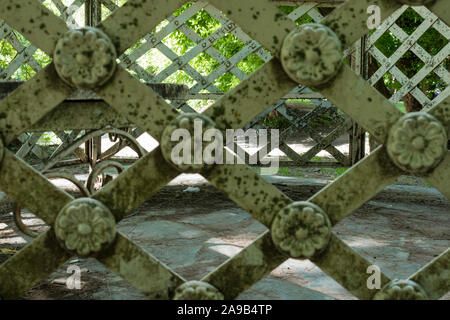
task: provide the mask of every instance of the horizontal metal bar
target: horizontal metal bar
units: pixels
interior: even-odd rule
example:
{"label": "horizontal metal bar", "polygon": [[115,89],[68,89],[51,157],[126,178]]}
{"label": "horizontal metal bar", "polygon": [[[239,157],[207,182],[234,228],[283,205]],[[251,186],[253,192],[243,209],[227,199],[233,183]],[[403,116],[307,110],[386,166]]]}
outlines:
{"label": "horizontal metal bar", "polygon": [[[336,161],[321,161],[313,162],[315,161],[311,161],[302,164],[301,167],[325,168],[334,168],[349,167],[342,164]],[[288,160],[279,160],[279,167],[295,167],[295,168],[299,167],[299,164],[294,161]],[[268,167],[271,165],[270,163],[266,164],[259,163],[254,165],[248,165],[251,167]]]}
{"label": "horizontal metal bar", "polygon": [[120,114],[114,109],[109,106],[106,102],[100,101],[96,102],[80,101],[75,102],[64,102],[51,111],[43,118],[28,128],[24,128],[24,131],[29,132],[58,131],[62,128],[69,129],[89,130],[90,129],[101,129],[107,126],[118,128],[131,127],[136,125]]}
{"label": "horizontal metal bar", "polygon": [[[148,87],[160,95],[163,99],[171,99],[186,100],[190,98],[188,86],[181,84],[155,83],[145,83]],[[65,100],[66,102],[71,101],[103,101],[103,99],[93,91],[87,90],[77,89]],[[22,81],[8,81],[6,82],[0,82],[0,100],[6,97],[10,93],[26,82]]]}

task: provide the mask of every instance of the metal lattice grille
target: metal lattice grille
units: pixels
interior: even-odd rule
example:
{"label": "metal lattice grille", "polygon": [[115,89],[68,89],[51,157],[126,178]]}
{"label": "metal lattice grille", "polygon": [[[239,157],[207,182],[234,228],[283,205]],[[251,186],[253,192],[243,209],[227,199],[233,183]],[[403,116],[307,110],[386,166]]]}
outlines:
{"label": "metal lattice grille", "polygon": [[[412,7],[404,6],[383,22],[383,24],[368,38],[368,45],[366,50],[382,65],[369,79],[369,83],[373,85],[381,79],[388,72],[392,74],[402,87],[393,94],[390,98],[391,102],[396,103],[400,101],[407,93],[411,93],[421,104],[426,110],[439,104],[450,95],[450,75],[445,66],[448,62],[448,58],[450,51],[450,45],[448,41],[450,38],[450,28],[444,23],[432,12],[425,7]],[[447,40],[447,44],[433,56],[424,49],[418,42],[418,41],[431,27]],[[409,78],[395,65],[408,50],[409,50],[424,63],[423,67],[413,76]],[[445,84],[446,88],[431,100],[418,86],[430,73],[434,71]],[[395,23],[408,8],[413,10],[423,18],[423,22],[418,26],[412,34],[409,35]],[[374,44],[387,30],[402,42],[393,55],[386,57]]]}
{"label": "metal lattice grille", "polygon": [[[93,205],[98,216],[110,211],[117,223],[181,172],[166,161],[159,147],[146,155],[89,199],[76,200],[60,190],[2,146],[3,157],[0,170],[0,187],[12,197],[34,212],[53,227],[0,266],[0,295],[6,298],[17,297],[70,258],[71,254],[62,247],[58,228],[72,225],[60,222],[65,216],[66,208],[75,214]],[[287,259],[289,255],[278,250],[274,242],[279,232],[274,222],[292,209],[293,201],[244,165],[214,165],[199,172],[255,218],[269,228],[261,237],[201,280],[218,290],[211,297],[234,298]],[[257,5],[239,0],[209,0],[211,4],[223,11],[276,56],[236,88],[228,93],[203,113],[213,119],[217,128],[240,128],[299,84],[286,75],[279,61],[285,38],[297,26],[268,1]],[[395,164],[383,145],[332,183],[308,200],[306,213],[316,210],[333,226],[404,172]],[[402,113],[344,64],[334,79],[316,89],[390,148],[391,128],[402,124]],[[2,101],[0,109],[4,116],[0,121],[3,145],[7,145],[21,132],[33,125],[70,95],[74,91],[59,78],[52,63]],[[130,75],[124,68],[118,66],[110,80],[103,86],[93,88],[112,108],[160,141],[165,130],[178,115],[177,111],[156,94]],[[94,255],[98,260],[151,298],[170,298],[181,284],[188,285],[185,280],[117,231],[110,246]],[[158,6],[159,1],[131,0],[96,27],[110,36],[119,55],[185,2],[180,0],[167,1],[166,6]],[[8,0],[0,3],[0,16],[51,56],[67,28],[65,23],[51,14],[37,2]],[[309,259],[358,298],[371,299],[377,292],[366,287],[366,270],[370,264],[331,232],[321,253]],[[450,289],[449,265],[450,249],[408,278],[415,287],[405,289],[410,298],[424,297],[437,299]],[[349,0],[320,22],[332,29],[344,47],[348,47],[368,31],[365,27],[366,16],[357,14],[372,3],[368,0]],[[445,150],[442,161],[426,172],[425,179],[449,198],[450,152]],[[419,117],[420,124],[431,115],[435,116],[431,135],[436,134],[436,126],[450,134],[450,102],[448,98]],[[448,24],[450,20],[450,12],[444,1],[438,0],[429,8]],[[395,1],[378,1],[384,19],[401,7]],[[381,291],[381,298],[392,298],[388,287]],[[37,19],[46,26],[40,29],[28,21]],[[391,280],[382,274],[382,286]],[[85,233],[89,230],[84,224],[79,231]],[[413,130],[406,128],[406,134],[414,134]],[[420,149],[420,139],[413,144]],[[259,89],[263,82],[266,91]]]}
{"label": "metal lattice grille", "polygon": [[[165,81],[181,70],[187,74],[195,83],[189,90],[190,94],[182,100],[172,100],[171,105],[187,112],[194,112],[189,103],[190,99],[198,99],[214,101],[221,97],[224,93],[213,84],[226,73],[232,74],[241,82],[249,76],[237,66],[249,55],[255,54],[265,62],[271,59],[271,55],[247,35],[233,22],[217,9],[207,3],[197,2],[177,16],[173,14],[168,17],[167,22],[158,32],[149,33],[141,40],[138,48],[128,51],[120,57],[121,65],[125,67],[141,81],[153,83]],[[300,121],[302,125],[298,129],[298,122],[290,127],[288,137],[300,129],[307,130],[318,144],[304,155],[300,156],[288,144],[282,143],[281,149],[292,159],[296,165],[305,165],[318,152],[325,148],[340,164],[345,166],[349,164],[351,160],[334,148],[331,144],[336,132],[326,138],[319,138],[307,121]],[[30,151],[45,163],[55,163],[54,159],[59,159],[60,154],[46,152],[37,142],[41,139],[42,133],[38,132],[30,134],[22,134],[18,139],[24,144],[16,154],[23,159]],[[59,1],[53,1],[52,11],[66,20],[69,27],[74,28],[84,25],[85,18],[79,10],[85,8],[82,2],[76,1],[67,6]],[[220,23],[221,27],[206,38],[202,38],[187,25],[187,21],[200,13],[202,10]],[[165,38],[174,32],[180,32],[190,40],[194,46],[183,55],[178,55],[163,42]],[[221,38],[228,35],[232,35],[245,46],[239,52],[229,58],[224,57],[214,46]],[[142,58],[146,57],[150,50],[157,50],[171,63],[154,75],[141,64]],[[317,22],[323,17],[316,8],[318,3],[310,3],[299,6],[287,16],[294,21],[304,18]],[[218,67],[209,74],[201,74],[189,64],[200,54],[208,54],[217,62]],[[335,112],[336,108],[329,103],[322,101],[322,97],[307,90],[303,87],[297,87],[286,97],[295,98],[314,98],[312,101],[319,106],[329,106],[331,113]],[[69,135],[62,132],[53,132],[55,138],[59,138],[62,143],[57,150],[62,150],[74,143],[74,139],[78,133]],[[27,62],[24,56],[18,54],[6,68],[16,72],[20,66],[24,67]],[[285,98],[271,106],[271,110],[277,110],[291,122],[293,118],[286,115]],[[111,1],[102,1],[103,16],[107,16],[119,7]],[[305,118],[314,119],[323,114],[322,110],[316,110]],[[144,132],[139,129],[133,129],[132,134],[136,139]],[[341,134],[345,133],[347,127],[348,126],[335,126]],[[24,47],[21,43],[22,50],[36,50],[33,46]],[[38,68],[32,68],[38,71],[40,67],[33,57],[29,59],[33,59]],[[77,157],[83,154],[82,150],[77,150]],[[12,37],[19,42],[16,35]],[[5,25],[10,30],[12,35],[12,30],[9,26]],[[239,151],[240,145],[235,146]],[[117,150],[118,144],[113,149]],[[73,18],[76,13],[77,19]]]}
{"label": "metal lattice grille", "polygon": [[[0,68],[0,83],[18,79],[18,75],[24,74],[21,78],[29,79],[37,72],[38,72],[49,63],[50,58],[41,51],[35,46],[31,44],[21,35],[7,24],[0,21],[0,39],[12,46],[16,53],[13,59],[7,64],[6,68]],[[41,3],[47,2],[51,4],[50,8],[55,15],[57,15],[66,22],[68,27],[74,29],[85,25],[84,8],[86,0],[76,0],[66,6],[67,1],[55,0],[40,0]],[[31,151],[39,160],[46,161],[51,159],[53,154],[49,152],[36,143],[42,138],[42,132],[35,132],[31,133],[22,133],[18,138],[22,145],[15,155],[21,158],[25,158]],[[61,132],[54,132],[55,136],[62,142],[59,148],[63,148],[71,144],[79,131],[69,133]],[[38,52],[46,58],[42,64],[37,61],[35,55]]]}

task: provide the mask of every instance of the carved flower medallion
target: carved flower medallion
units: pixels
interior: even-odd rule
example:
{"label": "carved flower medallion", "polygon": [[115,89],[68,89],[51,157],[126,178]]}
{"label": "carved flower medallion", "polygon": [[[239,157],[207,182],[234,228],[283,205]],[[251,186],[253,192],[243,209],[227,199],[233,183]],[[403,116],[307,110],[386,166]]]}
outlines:
{"label": "carved flower medallion", "polygon": [[331,224],[328,217],[319,207],[312,203],[308,202],[294,202],[281,210],[273,221],[271,229],[272,240],[279,250],[287,254],[293,258],[302,259],[309,259],[321,252],[327,247],[331,237]]}
{"label": "carved flower medallion", "polygon": [[415,282],[411,280],[401,280],[395,279],[390,282],[385,286],[374,296],[374,300],[427,300],[428,298],[427,294],[421,286]]}
{"label": "carved flower medallion", "polygon": [[443,159],[447,151],[447,143],[448,139],[445,129],[438,120],[428,113],[422,112],[413,112],[402,116],[391,128],[387,142],[387,152],[394,163],[400,168],[406,171],[418,174],[427,172],[435,168]]}
{"label": "carved flower medallion", "polygon": [[116,60],[117,56],[115,48],[108,36],[99,29],[91,27],[83,27],[85,28],[74,30],[69,30],[57,43],[54,52],[54,57],[55,69],[62,80],[73,87],[85,89],[90,89],[98,87],[102,85],[108,81],[114,73],[116,66]]}
{"label": "carved flower medallion", "polygon": [[223,294],[219,292],[216,288],[208,283],[201,281],[188,281],[178,287],[175,292],[174,300],[223,300],[224,298]]}
{"label": "carved flower medallion", "polygon": [[[161,149],[164,159],[181,172],[197,173],[204,169],[210,164],[214,162],[214,159],[205,159],[203,153],[204,147],[209,143],[203,142],[203,133],[209,129],[215,128],[215,123],[207,116],[195,113],[184,113],[180,115],[164,129],[161,139]],[[206,157],[209,154],[205,152]]]}
{"label": "carved flower medallion", "polygon": [[291,32],[285,39],[281,51],[281,60],[283,68],[292,79],[300,84],[308,86],[318,86],[326,83],[332,79],[338,72],[342,64],[342,60],[343,56],[341,42],[333,31],[324,25],[313,23],[308,23],[300,26]]}
{"label": "carved flower medallion", "polygon": [[55,222],[55,233],[57,238],[63,247],[68,250],[79,256],[88,256],[99,252],[113,242],[116,235],[116,225],[114,217],[108,208],[98,201],[90,198],[79,198],[67,204],[60,212]]}

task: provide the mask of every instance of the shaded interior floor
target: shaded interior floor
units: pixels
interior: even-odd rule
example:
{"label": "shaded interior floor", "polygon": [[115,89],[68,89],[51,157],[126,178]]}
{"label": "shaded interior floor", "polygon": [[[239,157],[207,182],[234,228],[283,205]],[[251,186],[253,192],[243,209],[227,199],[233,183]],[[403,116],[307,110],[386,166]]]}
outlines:
{"label": "shaded interior floor", "polygon": [[[146,202],[134,213],[119,224],[118,229],[187,280],[200,279],[258,237],[266,228],[222,194],[196,175],[182,175]],[[391,278],[406,278],[449,247],[450,241],[450,202],[433,189],[407,186],[393,186],[388,188],[333,228],[333,232],[356,251],[378,267]],[[143,295],[94,259],[73,259],[25,295],[25,299],[146,299]],[[352,295],[310,262],[289,259],[270,274],[248,290],[240,295],[238,299],[355,299]],[[323,187],[324,183],[317,180],[299,179],[275,176],[265,178],[274,183],[294,200],[305,200]],[[31,239],[22,235],[16,230],[10,215],[2,215],[0,219],[0,248],[20,249]],[[66,271],[69,264],[75,264],[82,269],[81,281],[83,285],[81,290],[68,290],[65,285],[65,279],[70,275]],[[1,255],[0,259],[5,260],[8,255]],[[26,223],[37,223],[35,219]],[[443,298],[450,299],[450,293]]]}

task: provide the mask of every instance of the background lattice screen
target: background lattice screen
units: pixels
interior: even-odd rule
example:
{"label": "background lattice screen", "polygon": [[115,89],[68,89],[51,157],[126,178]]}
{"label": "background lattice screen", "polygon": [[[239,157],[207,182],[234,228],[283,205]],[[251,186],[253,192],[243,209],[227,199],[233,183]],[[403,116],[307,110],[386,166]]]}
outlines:
{"label": "background lattice screen", "polygon": [[[6,56],[0,54],[0,82],[9,81],[19,81],[28,80],[52,60],[46,54],[29,43],[21,34],[4,23],[0,20],[0,47],[14,53],[14,58],[8,62]],[[86,0],[38,0],[47,6],[52,12],[66,21],[69,28],[78,28],[85,25],[85,17],[84,13]],[[53,153],[48,151],[41,147],[38,143],[45,139],[42,132],[37,132],[33,133],[24,133],[17,138],[23,144],[17,152],[18,157],[24,158],[28,153],[32,152],[39,159],[44,161],[50,158]],[[73,141],[79,132],[52,132],[52,137],[61,143],[57,150]]]}
{"label": "background lattice screen", "polygon": [[[182,7],[120,57],[121,64],[143,82],[180,82],[189,85],[189,100],[171,100],[172,105],[185,111],[200,111],[206,108],[227,91],[245,79],[259,66],[271,59],[270,54],[258,43],[245,34],[240,27],[215,8],[204,2],[196,2]],[[357,44],[351,51],[354,69],[362,67],[360,73],[368,78],[369,82],[379,88],[380,82],[392,81],[398,85],[398,91],[389,94],[392,102],[400,102],[409,92],[426,108],[436,105],[448,96],[450,79],[448,71],[450,48],[448,42],[449,28],[425,7],[414,7],[402,6],[364,41]],[[331,144],[339,134],[343,134],[350,129],[344,118],[337,116],[335,107],[307,88],[298,87],[246,126],[262,129],[261,120],[273,109],[288,120],[290,126],[282,136],[279,147],[297,165],[304,166],[318,151],[325,150],[337,160],[336,164],[345,166],[358,160],[364,153],[364,149],[355,154],[353,145],[358,145],[357,139],[364,139],[362,134],[356,135],[354,129],[350,136],[349,156],[340,153]],[[8,46],[16,55],[11,61],[0,56],[0,81],[27,80],[51,60],[18,33],[1,22],[0,29],[1,46]],[[89,0],[39,0],[43,3],[49,4],[52,11],[66,20],[69,27],[76,28],[85,24],[85,7]],[[299,24],[307,22],[318,22],[324,17],[318,10],[319,3],[306,2],[298,6],[284,7],[282,11]],[[17,155],[24,157],[31,151],[40,159],[45,160],[53,155],[36,143],[42,141],[42,133],[23,133],[19,139],[23,144]],[[317,144],[305,154],[299,155],[284,142],[298,130],[306,131]],[[285,101],[289,98],[310,99],[318,108],[300,119],[289,113]],[[409,51],[423,61],[423,67],[414,75],[405,74],[399,64]],[[329,132],[320,134],[309,124],[326,112],[339,120]],[[408,33],[398,24],[406,10],[413,10],[418,16],[417,26],[413,32]],[[421,47],[420,38],[432,31],[439,34],[444,47],[431,49]],[[102,0],[101,13],[103,20],[127,0]],[[393,52],[384,52],[377,47],[387,33],[396,37],[399,43]],[[434,90],[435,97],[425,94],[426,80],[430,75],[441,79],[441,89]],[[58,149],[72,142],[78,133],[58,132],[53,135],[61,144]],[[192,20],[199,15],[209,16],[215,23],[210,26],[194,26]],[[376,71],[364,70],[367,53],[381,65]],[[222,45],[224,39],[233,39],[234,50],[224,52]],[[174,35],[183,36],[183,44],[175,44]],[[134,128],[133,135],[137,137],[143,132]],[[208,61],[211,65],[203,66],[200,61]],[[251,67],[246,63],[249,59],[253,62]]]}
{"label": "background lattice screen", "polygon": [[[390,96],[391,102],[396,103],[400,101],[410,92],[426,110],[443,101],[450,93],[450,75],[448,71],[450,67],[450,60],[449,56],[450,50],[450,28],[433,13],[425,7],[413,7],[403,6],[381,24],[379,28],[368,38],[366,50],[381,66],[369,77],[369,82],[374,85],[389,73],[391,80],[397,82],[399,86],[398,90]],[[388,33],[399,41],[394,53],[383,52],[375,45],[384,37]],[[417,67],[421,70],[412,73],[402,67],[401,59],[408,59],[412,54],[423,62]],[[416,16],[416,24],[412,26],[413,30],[406,30],[399,25],[404,14],[409,10],[409,14]],[[439,87],[432,94],[426,95],[425,90],[427,86],[426,79],[433,76],[439,78]],[[436,39],[433,46],[427,45],[422,41],[427,35]]]}

